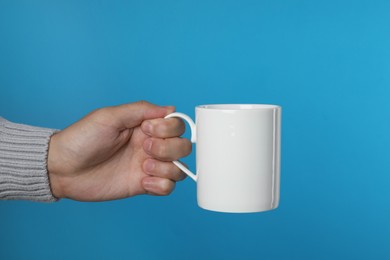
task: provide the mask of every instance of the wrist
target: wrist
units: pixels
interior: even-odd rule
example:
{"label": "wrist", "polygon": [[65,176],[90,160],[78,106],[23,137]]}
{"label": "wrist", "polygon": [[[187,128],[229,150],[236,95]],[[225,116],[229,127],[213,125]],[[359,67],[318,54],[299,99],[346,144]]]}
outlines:
{"label": "wrist", "polygon": [[59,198],[57,199],[64,198],[63,189],[63,184],[61,178],[61,173],[59,165],[60,163],[58,149],[57,145],[58,141],[58,133],[53,135],[52,136],[49,143],[49,145],[47,163],[47,168],[51,191],[54,197]]}

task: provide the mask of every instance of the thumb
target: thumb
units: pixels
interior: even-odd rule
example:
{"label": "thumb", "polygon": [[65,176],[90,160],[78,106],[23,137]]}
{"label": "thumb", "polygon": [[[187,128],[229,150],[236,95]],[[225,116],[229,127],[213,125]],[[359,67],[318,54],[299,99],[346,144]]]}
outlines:
{"label": "thumb", "polygon": [[132,128],[141,124],[145,120],[158,118],[162,118],[170,113],[174,112],[175,108],[171,106],[165,107],[155,105],[145,101],[138,101],[138,102],[126,104],[115,106],[109,108],[111,113],[112,119],[111,117],[112,122],[111,123],[119,129],[124,128]]}

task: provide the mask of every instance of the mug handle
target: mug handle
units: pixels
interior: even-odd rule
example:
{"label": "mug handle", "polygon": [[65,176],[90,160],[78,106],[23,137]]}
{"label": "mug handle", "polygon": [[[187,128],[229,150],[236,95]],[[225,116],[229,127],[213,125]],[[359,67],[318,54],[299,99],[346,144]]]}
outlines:
{"label": "mug handle", "polygon": [[[191,143],[196,143],[196,126],[194,122],[190,117],[185,114],[177,112],[175,112],[166,116],[165,118],[171,118],[176,117],[180,118],[184,120],[189,124],[191,131]],[[198,177],[197,175],[193,173],[181,163],[178,161],[173,161],[174,164],[181,170],[196,182]]]}

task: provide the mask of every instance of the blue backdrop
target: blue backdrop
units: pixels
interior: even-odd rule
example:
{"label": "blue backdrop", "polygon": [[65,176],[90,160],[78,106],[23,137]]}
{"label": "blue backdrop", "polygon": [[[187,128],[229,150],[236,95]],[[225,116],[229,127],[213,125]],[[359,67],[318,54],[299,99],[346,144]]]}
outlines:
{"label": "blue backdrop", "polygon": [[[51,205],[21,201],[0,201],[0,259],[390,259],[390,176],[390,101],[390,1],[296,1],[276,0],[254,1],[0,1],[0,114],[11,121],[62,129],[95,108],[143,99],[162,105],[175,105],[179,111],[194,115],[194,105],[211,103],[273,103],[283,106],[281,205],[276,211],[252,214],[225,214],[206,211],[197,207],[195,183],[188,179],[177,186],[174,193],[167,197],[142,196],[118,201],[98,203],[83,203],[66,200]],[[185,159],[191,168],[195,168],[193,155]]]}

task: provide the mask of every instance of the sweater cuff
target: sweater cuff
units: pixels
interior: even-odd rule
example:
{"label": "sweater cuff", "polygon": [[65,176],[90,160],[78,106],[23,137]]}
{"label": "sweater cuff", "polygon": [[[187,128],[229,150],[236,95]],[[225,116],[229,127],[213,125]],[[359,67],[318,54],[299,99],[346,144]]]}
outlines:
{"label": "sweater cuff", "polygon": [[52,194],[48,176],[47,163],[48,149],[50,138],[57,130],[30,126],[10,122],[0,117],[0,200],[27,200],[45,202],[52,202],[57,200]]}

